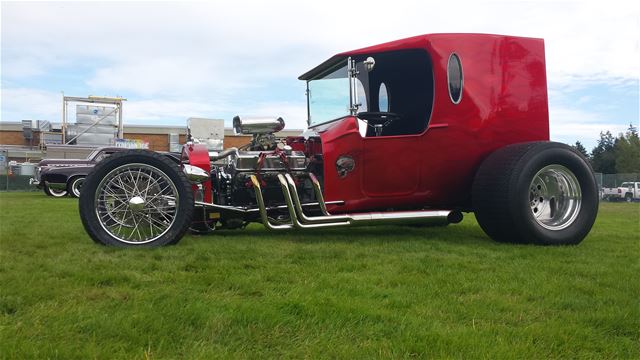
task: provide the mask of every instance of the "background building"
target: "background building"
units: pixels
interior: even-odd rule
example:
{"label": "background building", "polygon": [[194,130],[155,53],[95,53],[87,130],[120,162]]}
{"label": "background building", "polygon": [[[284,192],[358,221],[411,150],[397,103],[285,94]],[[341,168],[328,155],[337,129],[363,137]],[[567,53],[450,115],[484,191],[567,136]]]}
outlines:
{"label": "background building", "polygon": [[[8,160],[34,161],[47,157],[46,150],[39,147],[41,134],[36,131],[30,134],[26,134],[22,122],[8,122],[2,121],[0,125],[0,150],[4,151]],[[137,125],[124,125],[123,138],[131,140],[140,140],[147,143],[150,150],[159,151],[176,151],[186,140],[187,126]],[[246,144],[251,140],[251,136],[235,134],[232,128],[224,128],[224,148],[237,147]],[[301,134],[303,130],[284,130],[277,133],[277,137],[297,136]]]}

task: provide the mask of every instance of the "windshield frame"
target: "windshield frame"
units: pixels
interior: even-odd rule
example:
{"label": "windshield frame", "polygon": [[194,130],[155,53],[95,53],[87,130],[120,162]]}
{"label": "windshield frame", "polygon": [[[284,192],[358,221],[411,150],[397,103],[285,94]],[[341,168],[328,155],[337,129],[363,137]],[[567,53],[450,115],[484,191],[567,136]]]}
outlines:
{"label": "windshield frame", "polygon": [[[356,116],[361,105],[358,101],[358,75],[360,72],[357,68],[356,62],[351,57],[347,57],[345,62],[341,61],[320,75],[314,77],[306,80],[306,89],[305,93],[307,102],[307,122],[308,128],[312,128],[339,120],[349,116]],[[342,69],[346,64],[347,78],[349,85],[349,101],[347,111],[344,115],[335,118],[322,121],[311,124],[311,93],[309,85],[311,81],[323,80],[327,76],[338,70]]]}

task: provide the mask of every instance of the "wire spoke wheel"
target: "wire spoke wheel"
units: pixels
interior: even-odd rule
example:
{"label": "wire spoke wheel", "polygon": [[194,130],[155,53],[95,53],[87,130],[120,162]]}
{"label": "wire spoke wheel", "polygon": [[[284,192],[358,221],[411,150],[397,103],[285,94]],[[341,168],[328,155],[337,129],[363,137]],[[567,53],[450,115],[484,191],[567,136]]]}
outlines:
{"label": "wire spoke wheel", "polygon": [[104,177],[97,187],[95,193],[96,212],[99,224],[110,236],[124,243],[133,244],[143,244],[151,242],[159,238],[169,231],[177,217],[179,196],[178,190],[167,174],[156,167],[148,164],[138,163],[130,163],[115,168]]}
{"label": "wire spoke wheel", "polygon": [[533,217],[538,224],[548,230],[561,230],[567,227],[573,223],[577,217],[580,211],[582,199],[582,192],[577,178],[569,169],[561,165],[553,164],[543,168],[535,174],[529,188],[529,203]]}

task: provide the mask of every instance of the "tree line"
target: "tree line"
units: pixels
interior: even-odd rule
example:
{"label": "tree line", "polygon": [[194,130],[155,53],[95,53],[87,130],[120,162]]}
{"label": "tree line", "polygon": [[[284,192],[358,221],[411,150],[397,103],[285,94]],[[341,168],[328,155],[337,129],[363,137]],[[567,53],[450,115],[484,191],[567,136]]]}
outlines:
{"label": "tree line", "polygon": [[608,174],[619,173],[640,173],[640,140],[637,127],[630,123],[629,129],[615,137],[608,131],[600,132],[600,137],[596,145],[589,154],[586,149],[578,140],[572,147],[583,154],[590,162],[595,172]]}

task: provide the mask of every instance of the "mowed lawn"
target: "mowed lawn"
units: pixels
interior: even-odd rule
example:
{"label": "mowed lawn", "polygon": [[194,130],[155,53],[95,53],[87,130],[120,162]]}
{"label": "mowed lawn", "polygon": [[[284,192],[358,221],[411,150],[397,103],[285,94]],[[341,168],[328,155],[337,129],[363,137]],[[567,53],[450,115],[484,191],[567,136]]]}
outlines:
{"label": "mowed lawn", "polygon": [[582,245],[570,247],[548,247],[498,244],[486,237],[470,214],[461,224],[441,228],[375,227],[299,232],[269,232],[256,224],[245,230],[219,232],[208,236],[187,236],[176,246],[154,249],[113,249],[94,244],[82,229],[75,198],[51,199],[41,193],[0,193],[0,358],[114,359],[275,358],[544,358],[640,358],[640,204],[602,204],[596,225]]}

